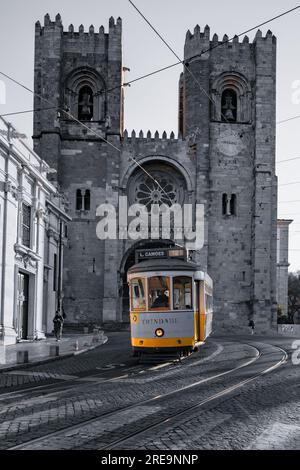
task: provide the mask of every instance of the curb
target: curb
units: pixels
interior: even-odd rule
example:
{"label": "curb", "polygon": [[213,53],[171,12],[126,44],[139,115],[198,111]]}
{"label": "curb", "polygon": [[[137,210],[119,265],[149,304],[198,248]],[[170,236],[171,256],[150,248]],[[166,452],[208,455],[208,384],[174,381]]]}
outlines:
{"label": "curb", "polygon": [[23,364],[13,364],[9,366],[4,368],[0,367],[0,374],[3,373],[14,370],[19,369],[17,370],[21,370],[35,366],[50,363],[52,362],[70,358],[90,351],[102,346],[108,342],[108,337],[104,336],[103,342],[101,344],[97,344],[93,346],[91,346],[81,350],[63,354],[59,356],[53,357],[47,357],[43,360],[34,361]]}

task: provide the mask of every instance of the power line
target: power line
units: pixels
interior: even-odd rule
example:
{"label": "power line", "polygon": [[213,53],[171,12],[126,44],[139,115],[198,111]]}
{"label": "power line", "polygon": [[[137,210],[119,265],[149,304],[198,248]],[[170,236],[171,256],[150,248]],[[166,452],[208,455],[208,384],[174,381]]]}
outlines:
{"label": "power line", "polygon": [[[287,186],[300,184],[300,181],[296,181],[298,182],[291,182],[277,185],[279,186],[277,187],[282,187]],[[266,189],[273,188],[273,186],[262,186],[262,189]]]}
{"label": "power line", "polygon": [[[69,112],[59,107],[57,109],[62,112],[70,118],[95,135],[120,153],[121,153],[121,150],[113,144],[107,140],[93,129],[89,127],[85,124],[79,120]],[[47,103],[52,105],[53,103],[38,93],[32,90],[23,84],[7,74],[1,71],[0,70],[0,74],[6,77],[6,78],[27,91],[38,97],[43,101]],[[149,173],[144,169],[145,168],[130,155],[130,159],[137,165],[141,168],[144,173],[152,179],[163,192],[167,197],[171,203],[173,203],[171,199],[164,189],[156,179]]]}
{"label": "power line", "polygon": [[[286,15],[291,13],[300,8],[300,5],[299,5],[257,25],[249,29],[215,45],[214,45],[198,54],[190,58],[185,62],[187,62],[204,54],[224,45],[225,44],[230,42],[237,37],[242,36],[257,29]],[[179,60],[179,61],[164,67],[160,68],[136,78],[117,86],[107,90],[100,91],[100,93],[109,93],[117,89],[128,86],[138,81],[145,79],[179,65],[185,61]],[[33,109],[31,110],[27,110],[10,113],[2,114],[1,117],[28,113],[41,111],[51,109],[58,109],[54,106],[50,108],[42,108],[38,110]],[[300,117],[300,115],[281,121],[277,122],[277,125]],[[28,87],[22,85],[22,87],[28,91],[32,91],[27,88]],[[175,52],[166,44],[169,49],[177,56]],[[0,72],[3,76],[7,76],[2,72]],[[159,35],[164,42],[166,43],[163,38]],[[131,2],[133,6],[137,9],[133,3]],[[151,27],[150,23],[148,23]],[[185,66],[188,64],[184,64]]]}
{"label": "power line", "polygon": [[293,185],[300,184],[300,181],[296,181],[298,182],[292,182],[278,185],[279,187],[280,185],[280,187]]}
{"label": "power line", "polygon": [[[215,45],[214,45],[198,54],[190,58],[189,58],[187,62],[192,59],[199,57],[204,54],[224,45],[225,44],[230,42],[237,37],[242,36],[259,28],[282,17],[291,13],[300,8],[300,5],[297,6],[263,22],[249,29]],[[179,65],[183,63],[181,60],[177,62],[164,67],[160,68],[136,78],[108,90],[104,90],[105,93],[109,93],[115,90],[126,86],[130,86],[131,84],[167,70]],[[37,110],[27,110],[13,113],[9,113],[1,115],[2,117],[15,114],[19,114],[33,112]],[[283,121],[280,121],[276,124],[280,124],[289,120],[296,119],[300,116],[296,116]],[[22,87],[28,91],[32,91],[25,86]],[[53,109],[58,108],[55,106],[53,106]],[[0,72],[4,76],[6,75],[2,72]]]}
{"label": "power line", "polygon": [[[194,56],[189,58],[186,62],[188,63],[189,61],[200,57],[204,54],[224,45],[230,42],[237,37],[239,37],[249,33],[261,27],[282,17],[291,13],[300,8],[300,5],[295,7],[269,19],[241,33],[237,34],[231,38],[228,39],[210,47],[209,48]],[[129,86],[133,83],[152,76],[182,64],[182,62],[179,58],[179,61],[175,63],[156,70],[147,74],[141,76],[137,78],[123,84],[123,86]]]}
{"label": "power line", "polygon": [[[186,62],[188,62],[193,59],[201,57],[204,54],[224,45],[225,44],[230,42],[237,37],[239,37],[249,33],[263,26],[295,11],[300,8],[300,4],[298,6],[283,12],[257,25],[228,39],[210,47],[208,49],[201,51],[201,53],[195,55],[189,58]],[[179,62],[170,65],[166,67],[153,72],[140,78],[141,79],[154,74],[175,66],[182,64],[180,59]],[[128,82],[129,84],[134,82]],[[133,5],[136,9],[138,8]],[[137,79],[133,81],[137,81]]]}
{"label": "power line", "polygon": [[[279,184],[278,187],[285,187],[287,186],[300,184],[300,181],[296,181],[298,182],[292,182],[283,184]],[[262,186],[263,191],[265,189],[269,189],[274,187],[272,186]]]}
{"label": "power line", "polygon": [[[121,154],[121,150],[113,144],[107,140],[93,129],[89,127],[85,124],[79,120],[69,112],[60,107],[54,107],[62,112],[70,118],[86,129],[91,132],[103,141],[116,150]],[[53,104],[51,101],[45,98],[41,95],[35,92],[23,84],[7,74],[0,70],[0,74],[17,85],[21,87],[35,96],[39,97],[43,101],[49,104]],[[157,181],[152,175],[145,170],[142,165],[141,165],[131,156],[129,157],[156,183],[165,194],[169,197],[167,194]],[[300,180],[296,182],[292,182],[278,185],[280,187],[293,185],[300,184]],[[273,186],[263,186],[263,189],[271,188]]]}
{"label": "power line", "polygon": [[[164,38],[152,24],[139,9],[133,2],[132,0],[128,0],[129,2],[138,13],[154,32],[161,40],[172,53],[180,62],[184,67],[187,72],[191,75],[194,80],[198,85],[201,91],[204,93],[214,106],[216,106],[216,104],[211,97],[202,86],[198,80],[187,65],[187,61],[181,60],[179,56]],[[189,61],[194,58],[199,57],[207,51],[202,51],[201,54],[188,59]],[[225,119],[226,122],[228,122],[227,118],[223,115],[221,110],[221,117]],[[209,49],[210,50],[215,49],[213,48],[219,47],[220,43],[218,45]],[[290,11],[298,10],[299,6]],[[194,251],[199,251],[198,249]],[[279,15],[282,16],[284,15]]]}
{"label": "power line", "polygon": [[296,115],[296,116],[289,118],[286,119],[281,121],[277,122],[277,126],[278,125],[291,121],[295,120],[300,118],[300,115]]}
{"label": "power line", "polygon": [[57,109],[57,107],[51,106],[51,107],[35,109],[19,111],[15,112],[5,113],[0,115],[2,118],[10,116],[23,114],[32,113],[49,110],[53,109]]}
{"label": "power line", "polygon": [[279,201],[280,204],[289,203],[293,203],[300,202],[300,200],[292,200],[290,201]]}
{"label": "power line", "polygon": [[300,5],[297,6],[276,16],[264,22],[259,24],[254,27],[243,32],[219,44],[217,44],[208,49],[201,52],[201,53],[194,56],[189,59],[190,60],[199,57],[203,54],[219,47],[226,43],[227,43],[238,37],[245,35],[252,31],[265,25],[290,13],[291,13],[300,8]]}
{"label": "power line", "polygon": [[[213,50],[220,46],[225,44],[236,38],[246,34],[250,32],[254,29],[256,29],[266,24],[292,12],[300,8],[300,5],[297,6],[276,16],[271,19],[264,22],[260,24],[255,27],[236,35],[232,38],[212,46],[205,50],[201,51],[201,53],[193,56],[186,60],[182,60],[170,45],[165,39],[152,24],[141,11],[133,2],[132,0],[128,0],[133,7],[149,26],[179,61],[177,65],[182,64],[187,72],[191,75],[194,80],[198,85],[201,91],[204,93],[214,106],[216,106],[216,104],[212,98],[202,86],[199,81],[189,68],[188,62],[196,58],[200,57],[204,54]],[[228,122],[227,118],[223,115],[221,109],[221,117],[227,122]]]}
{"label": "power line", "polygon": [[[194,80],[196,82],[200,89],[210,101],[214,107],[216,104],[207,91],[203,88],[201,84],[194,74],[190,69],[184,60],[181,60],[177,53],[174,50],[169,44],[157,30],[150,22],[145,16],[136,6],[131,0],[128,0],[130,4],[131,4],[144,20],[161,40],[172,53],[180,62],[184,67],[184,68],[190,75]],[[228,119],[224,115],[221,109],[221,116],[228,124]]]}
{"label": "power line", "polygon": [[[182,63],[192,76],[194,76],[187,66],[187,61],[180,60],[178,56],[162,37],[148,21],[143,15],[142,15],[145,20],[158,35],[172,52],[179,60],[177,63],[169,65],[137,78],[106,91],[107,93],[131,84],[148,77],[174,67]],[[201,57],[204,54],[231,41],[236,38],[246,34],[256,29],[299,9],[300,5],[295,7],[269,19],[231,38],[211,47],[188,59],[189,61],[193,59]],[[68,111],[60,107],[53,106],[53,109],[57,109],[65,114],[70,118],[94,134],[119,152],[121,150],[95,131],[80,121]],[[0,70],[0,74],[19,86],[38,97],[45,102],[52,104],[49,100],[45,98],[3,72]],[[129,157],[150,177],[151,177],[160,188],[167,195],[158,182],[132,157]],[[22,111],[15,113],[9,113],[5,115],[22,114],[26,112],[34,112],[35,110],[30,110],[26,111]],[[211,99],[205,90],[201,86],[196,77],[194,77],[198,84],[207,95]],[[141,14],[141,13],[135,6],[131,0],[129,0],[136,10]],[[299,183],[290,183],[294,185]]]}
{"label": "power line", "polygon": [[292,161],[299,160],[300,158],[300,157],[297,157],[289,159],[278,161],[277,160],[276,164],[284,163]]}
{"label": "power line", "polygon": [[[33,113],[40,112],[48,110],[57,109],[58,111],[58,106],[53,106],[49,107],[34,109],[17,111],[6,113],[1,114],[0,117],[7,117],[17,115]],[[152,75],[153,74],[158,73],[156,70],[155,72],[148,74],[123,84],[120,86],[112,88],[108,90],[102,91],[99,92],[101,93],[105,93],[107,94],[117,89],[122,87],[129,86],[136,81],[138,81],[144,78],[146,78]],[[278,161],[275,163],[278,164],[284,163],[300,159],[300,156],[295,158]],[[300,115],[295,117],[288,119],[284,121],[278,121],[275,125],[280,125],[281,123],[290,121],[296,119],[300,118]],[[215,106],[215,104],[211,98],[209,97],[211,101],[212,101]],[[191,72],[187,67],[187,71],[188,69],[190,74]],[[78,101],[73,104],[78,104]],[[161,71],[166,69],[159,69]],[[206,93],[204,89],[202,90]],[[197,83],[199,84],[198,80]]]}

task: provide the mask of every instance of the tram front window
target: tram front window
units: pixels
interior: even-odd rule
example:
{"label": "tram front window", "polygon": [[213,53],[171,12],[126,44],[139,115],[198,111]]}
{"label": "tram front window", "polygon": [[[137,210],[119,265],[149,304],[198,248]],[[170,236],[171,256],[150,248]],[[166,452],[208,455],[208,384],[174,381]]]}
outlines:
{"label": "tram front window", "polygon": [[144,283],[144,279],[133,279],[131,283],[131,289],[132,309],[135,310],[145,310],[146,306],[145,293]]}
{"label": "tram front window", "polygon": [[149,278],[148,290],[149,294],[149,305],[150,309],[170,309],[169,288],[169,278],[162,276],[154,277]]}
{"label": "tram front window", "polygon": [[175,310],[179,310],[192,309],[192,278],[184,276],[174,277],[173,282],[173,304]]}

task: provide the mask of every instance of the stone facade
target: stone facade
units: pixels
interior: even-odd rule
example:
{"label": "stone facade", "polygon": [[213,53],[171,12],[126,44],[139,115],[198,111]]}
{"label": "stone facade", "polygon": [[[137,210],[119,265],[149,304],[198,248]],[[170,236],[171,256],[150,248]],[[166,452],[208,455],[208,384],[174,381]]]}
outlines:
{"label": "stone facade", "polygon": [[11,125],[1,118],[0,123],[0,308],[0,341],[4,344],[12,344],[20,340],[42,339],[53,330],[52,320],[58,305],[58,296],[62,291],[62,276],[59,276],[59,262],[62,268],[64,235],[60,238],[60,230],[70,219],[64,211],[62,199],[55,188],[47,179],[47,173],[51,168],[35,154]]}
{"label": "stone facade", "polygon": [[[134,248],[150,246],[148,241],[100,240],[96,237],[96,207],[104,202],[118,203],[119,195],[128,195],[129,200],[143,200],[143,173],[137,163],[157,175],[176,201],[205,204],[205,243],[202,251],[191,254],[214,279],[215,330],[247,331],[249,320],[254,318],[258,332],[269,331],[275,327],[277,314],[276,293],[277,181],[275,172],[276,56],[276,39],[270,31],[263,37],[259,30],[252,44],[246,36],[241,43],[236,37],[230,44],[226,35],[221,42],[215,34],[211,39],[208,25],[201,33],[199,26],[187,33],[184,54],[187,65],[179,80],[179,137],[132,131],[130,137],[123,127],[124,106],[123,101],[122,22],[111,17],[107,33],[102,26],[97,33],[92,25],[87,33],[81,27],[75,32],[72,25],[65,32],[59,14],[53,22],[46,14],[43,27],[36,23],[35,62],[35,91],[52,101],[58,108],[35,112],[34,129],[35,150],[57,170],[58,183],[68,199],[72,221],[69,232],[70,242],[66,254],[64,276],[64,302],[69,321],[79,324],[128,321],[128,294],[125,271],[134,263]],[[85,127],[65,113],[56,111],[62,107],[67,108]],[[35,98],[35,109],[43,107],[40,98]],[[161,240],[158,244],[171,244],[170,240]]]}

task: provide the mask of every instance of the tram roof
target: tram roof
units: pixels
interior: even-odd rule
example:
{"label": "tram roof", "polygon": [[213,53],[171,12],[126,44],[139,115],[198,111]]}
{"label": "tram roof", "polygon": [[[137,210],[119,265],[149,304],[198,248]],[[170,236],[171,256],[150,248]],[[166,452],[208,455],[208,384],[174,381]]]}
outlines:
{"label": "tram roof", "polygon": [[153,259],[140,262],[134,265],[128,270],[128,274],[131,274],[150,271],[198,271],[202,269],[196,264],[179,259],[173,259],[167,258],[169,259]]}

